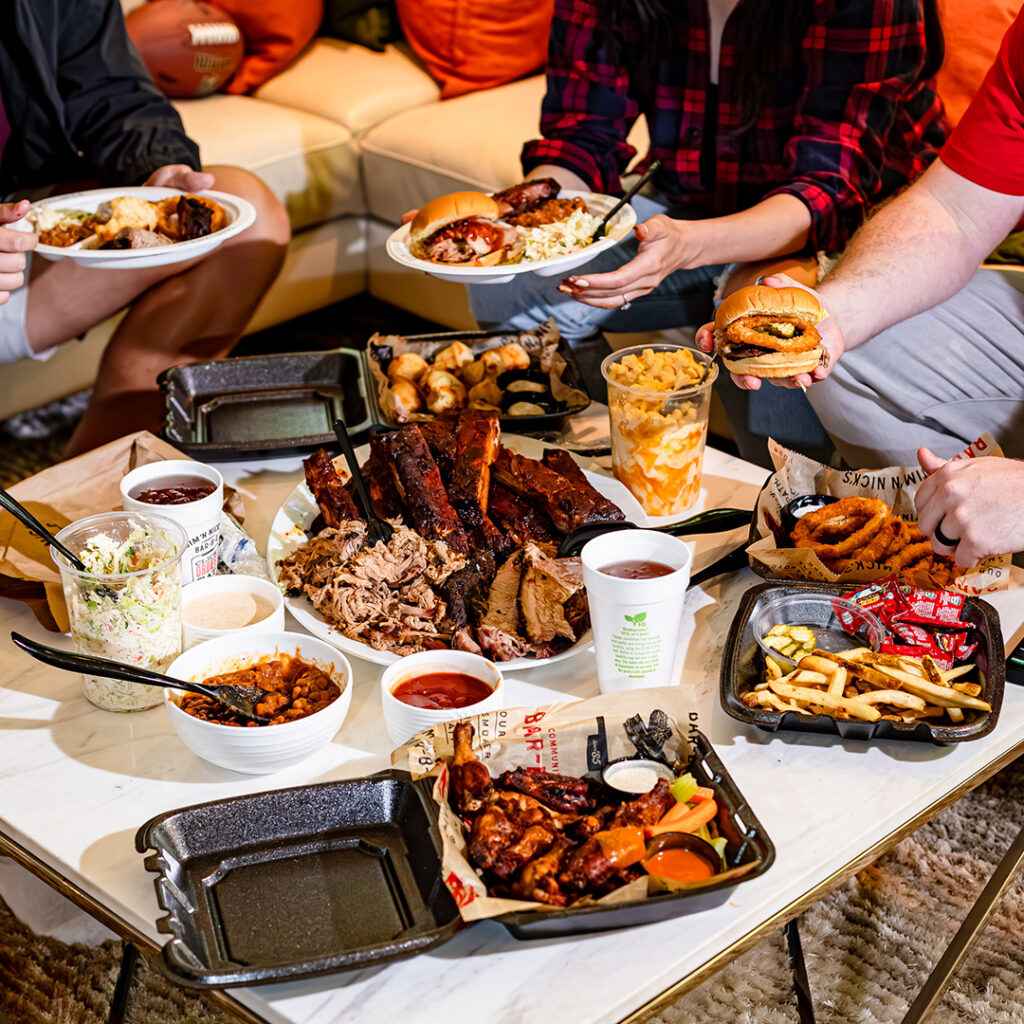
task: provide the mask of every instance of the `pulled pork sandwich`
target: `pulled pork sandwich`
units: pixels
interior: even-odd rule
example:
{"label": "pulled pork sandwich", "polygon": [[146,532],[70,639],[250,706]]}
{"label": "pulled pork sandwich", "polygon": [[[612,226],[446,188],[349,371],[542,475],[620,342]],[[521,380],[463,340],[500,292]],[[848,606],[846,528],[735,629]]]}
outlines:
{"label": "pulled pork sandwich", "polygon": [[442,196],[424,205],[411,222],[409,247],[413,256],[433,262],[469,266],[491,266],[510,261],[518,255],[518,233],[514,227],[498,219],[502,208],[495,199],[483,193],[464,191]]}
{"label": "pulled pork sandwich", "polygon": [[797,287],[774,288],[756,285],[738,290],[723,301],[716,314],[714,328],[716,349],[727,369],[734,373],[766,378],[780,378],[811,372],[823,358],[824,352],[816,325],[827,315],[813,294]]}

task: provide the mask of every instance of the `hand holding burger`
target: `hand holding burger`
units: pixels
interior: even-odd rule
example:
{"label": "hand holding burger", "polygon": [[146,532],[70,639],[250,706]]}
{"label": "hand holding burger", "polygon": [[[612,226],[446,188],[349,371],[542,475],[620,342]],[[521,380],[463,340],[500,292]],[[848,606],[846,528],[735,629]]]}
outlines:
{"label": "hand holding burger", "polygon": [[740,289],[727,297],[719,307],[714,323],[705,325],[697,331],[697,347],[706,352],[717,351],[738,386],[750,390],[760,389],[762,378],[783,387],[806,387],[826,377],[844,350],[842,333],[819,301],[816,293],[783,274],[766,277],[761,284]]}

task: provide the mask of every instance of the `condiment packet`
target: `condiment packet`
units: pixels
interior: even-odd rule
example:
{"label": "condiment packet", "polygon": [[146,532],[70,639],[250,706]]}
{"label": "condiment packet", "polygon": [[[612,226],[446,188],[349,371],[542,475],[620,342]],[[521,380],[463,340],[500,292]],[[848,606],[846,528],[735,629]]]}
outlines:
{"label": "condiment packet", "polygon": [[[888,633],[879,648],[881,652],[919,658],[929,654],[942,671],[970,658],[976,650],[978,643],[973,625],[964,619],[966,599],[962,594],[917,588],[901,582],[893,576],[866,585],[842,596],[868,609],[879,618]],[[845,628],[850,626],[842,607],[837,607],[835,613]]]}

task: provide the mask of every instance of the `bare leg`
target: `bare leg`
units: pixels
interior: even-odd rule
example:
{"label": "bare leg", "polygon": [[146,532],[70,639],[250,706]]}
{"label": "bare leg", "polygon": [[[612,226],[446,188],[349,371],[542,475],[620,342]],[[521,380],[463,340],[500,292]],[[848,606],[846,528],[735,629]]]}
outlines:
{"label": "bare leg", "polygon": [[201,260],[150,270],[89,270],[65,260],[51,265],[35,259],[29,295],[27,330],[32,347],[39,351],[83,332],[135,299],[134,304],[105,349],[90,405],[69,443],[66,455],[75,455],[136,429],[158,429],[164,408],[155,383],[158,373],[172,365],[222,357],[228,353],[242,333],[255,308],[281,268],[289,237],[288,219],[282,206],[258,177],[233,167],[211,167],[218,189],[245,197],[257,207],[257,220],[250,229],[229,240]]}

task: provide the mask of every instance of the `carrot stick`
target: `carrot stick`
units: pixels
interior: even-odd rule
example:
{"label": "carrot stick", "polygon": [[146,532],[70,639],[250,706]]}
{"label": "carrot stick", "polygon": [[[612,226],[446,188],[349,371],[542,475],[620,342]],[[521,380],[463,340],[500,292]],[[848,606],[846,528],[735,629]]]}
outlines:
{"label": "carrot stick", "polygon": [[[691,808],[686,805],[678,805],[667,812],[656,825],[647,829],[646,833],[649,838],[666,832],[692,832],[709,823],[717,813],[717,803],[712,799],[708,799]],[[682,809],[686,812],[681,814],[675,812]]]}

